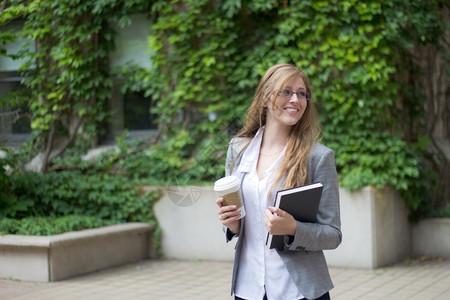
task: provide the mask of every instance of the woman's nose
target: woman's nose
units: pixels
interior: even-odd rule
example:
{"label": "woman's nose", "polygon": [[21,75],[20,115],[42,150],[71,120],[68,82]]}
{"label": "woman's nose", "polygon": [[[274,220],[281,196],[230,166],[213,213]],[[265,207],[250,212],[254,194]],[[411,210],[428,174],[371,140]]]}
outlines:
{"label": "woman's nose", "polygon": [[296,93],[293,93],[290,98],[290,102],[299,102],[300,99],[298,97]]}

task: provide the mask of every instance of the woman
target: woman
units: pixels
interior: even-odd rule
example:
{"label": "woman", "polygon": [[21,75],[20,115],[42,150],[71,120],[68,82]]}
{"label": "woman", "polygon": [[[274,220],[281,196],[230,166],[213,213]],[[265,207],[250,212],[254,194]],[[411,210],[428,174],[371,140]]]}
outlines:
{"label": "woman", "polygon": [[[227,242],[237,236],[232,283],[232,291],[237,299],[330,299],[328,291],[333,288],[325,258],[322,249],[335,249],[341,242],[339,199],[338,184],[333,151],[317,142],[320,132],[316,110],[311,99],[311,88],[306,75],[298,68],[289,64],[279,64],[268,69],[260,81],[253,100],[248,110],[243,129],[229,144],[226,163],[226,175],[234,175],[241,179],[241,190],[247,215],[242,219],[235,206],[222,206],[223,197],[217,199],[219,218],[226,230]],[[296,221],[289,213],[273,207],[274,199],[277,190],[299,186],[320,181],[324,186],[317,216],[317,223],[304,223]],[[283,249],[271,249],[265,244],[267,233],[286,236]]]}

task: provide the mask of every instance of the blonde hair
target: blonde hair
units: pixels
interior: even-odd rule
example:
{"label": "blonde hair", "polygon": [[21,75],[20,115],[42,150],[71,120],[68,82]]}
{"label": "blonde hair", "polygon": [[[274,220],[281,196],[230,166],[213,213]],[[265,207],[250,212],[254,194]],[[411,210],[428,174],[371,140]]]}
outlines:
{"label": "blonde hair", "polygon": [[[319,139],[321,132],[318,120],[317,112],[311,97],[308,103],[304,113],[300,120],[292,127],[288,139],[285,155],[280,165],[274,183],[274,187],[284,176],[285,180],[284,188],[290,188],[308,183],[308,160],[314,146]],[[249,139],[241,151],[245,150],[259,129],[266,124],[266,108],[270,100],[274,106],[276,99],[276,95],[289,81],[301,78],[305,85],[307,93],[311,94],[311,87],[308,79],[305,73],[295,66],[290,64],[277,64],[268,69],[261,79],[257,88],[252,102],[247,111],[246,117],[243,128],[236,136]],[[232,169],[235,162],[232,162]]]}

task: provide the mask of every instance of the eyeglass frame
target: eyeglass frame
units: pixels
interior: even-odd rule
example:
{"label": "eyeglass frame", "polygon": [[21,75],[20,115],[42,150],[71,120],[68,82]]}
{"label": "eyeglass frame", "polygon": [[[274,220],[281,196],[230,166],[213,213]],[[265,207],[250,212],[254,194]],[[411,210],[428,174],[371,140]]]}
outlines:
{"label": "eyeglass frame", "polygon": [[[276,94],[279,96],[286,99],[291,99],[293,94],[297,94],[296,95],[299,100],[303,100],[310,101],[311,97],[311,94],[306,92],[306,91],[293,92],[293,91],[286,89],[282,89]],[[287,95],[281,95],[282,92],[286,92],[285,91],[289,92],[289,96]],[[302,93],[304,93],[304,96],[300,95],[298,95]]]}

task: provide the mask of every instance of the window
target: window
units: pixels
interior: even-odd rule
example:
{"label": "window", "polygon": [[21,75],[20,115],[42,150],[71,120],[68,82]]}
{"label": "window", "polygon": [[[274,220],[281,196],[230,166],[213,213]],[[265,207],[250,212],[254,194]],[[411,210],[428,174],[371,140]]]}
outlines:
{"label": "window", "polygon": [[124,126],[129,130],[140,130],[157,129],[157,125],[155,121],[156,115],[152,114],[150,110],[152,105],[152,101],[144,98],[143,93],[131,93],[124,96]]}
{"label": "window", "polygon": [[[156,115],[151,113],[151,109],[153,102],[151,98],[144,97],[144,93],[135,92],[123,95],[120,90],[121,85],[120,80],[115,80],[112,97],[108,103],[111,115],[108,125],[106,139],[101,143],[110,144],[114,142],[114,136],[119,135],[125,130],[127,130],[131,138],[149,136],[157,130]],[[143,68],[150,69],[151,65],[150,56],[147,45],[148,37],[150,33],[151,23],[144,15],[139,14],[131,16],[132,23],[122,28],[118,27],[113,24],[109,25],[118,33],[115,40],[116,47],[110,56],[110,70],[123,67],[130,63],[136,64]]]}
{"label": "window", "polygon": [[116,89],[113,90],[113,96],[108,103],[111,116],[107,128],[107,134],[101,143],[106,144],[110,144],[114,142],[114,137],[121,134],[126,130],[129,134],[130,138],[145,137],[150,135],[155,132],[157,128],[156,115],[151,113],[151,109],[153,102],[151,99],[144,97],[143,93],[130,93],[123,95]]}
{"label": "window", "polygon": [[[117,79],[112,92],[112,98],[108,101],[111,117],[106,127],[106,135],[99,137],[102,144],[114,143],[114,136],[119,135],[125,130],[129,131],[130,137],[148,136],[156,131],[157,125],[155,121],[156,116],[151,113],[152,100],[144,97],[143,93],[131,93],[123,95],[120,91],[120,83]],[[10,122],[18,117],[19,112],[27,116],[27,107],[19,107],[12,101],[13,97],[8,96],[12,92],[19,92],[22,88],[20,75],[18,71],[23,62],[19,60],[13,60],[9,57],[0,56],[0,98],[10,97],[7,101],[8,105],[0,106],[0,140],[8,140],[8,144],[20,144],[30,135],[30,118],[24,117],[14,123]],[[130,62],[137,64],[142,68],[151,69],[150,55],[147,45],[148,37],[150,33],[151,24],[144,14],[131,16],[132,22],[123,28],[110,24],[117,32],[115,49],[110,56],[110,69],[120,68]],[[17,40],[12,43],[1,46],[6,49],[8,54],[16,53],[22,47],[35,47],[30,41]],[[8,30],[16,30],[23,26],[23,21],[8,24]]]}
{"label": "window", "polygon": [[[19,145],[25,141],[29,136],[31,131],[30,124],[30,118],[27,105],[19,104],[14,95],[24,91],[21,81],[23,79],[18,71],[21,66],[24,62],[23,60],[15,60],[7,56],[0,56],[0,142],[2,143],[6,141],[9,146]],[[32,51],[35,45],[29,41],[18,39],[8,44],[1,46],[6,50],[8,55],[16,53],[23,47],[29,47]],[[23,25],[23,21],[20,20],[9,23],[1,28],[3,30],[18,31]]]}
{"label": "window", "polygon": [[30,118],[27,105],[21,105],[14,100],[14,93],[18,93],[22,90],[21,79],[17,72],[0,72],[0,96],[2,105],[0,105],[0,142],[12,146],[20,145],[22,143],[28,138],[31,132],[30,122]]}

